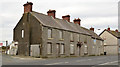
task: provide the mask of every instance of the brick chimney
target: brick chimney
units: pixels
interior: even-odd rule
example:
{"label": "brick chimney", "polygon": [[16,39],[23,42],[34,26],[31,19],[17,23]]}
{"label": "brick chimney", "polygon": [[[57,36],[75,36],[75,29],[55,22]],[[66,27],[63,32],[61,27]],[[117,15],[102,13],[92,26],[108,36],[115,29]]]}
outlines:
{"label": "brick chimney", "polygon": [[62,16],[63,20],[68,20],[66,21],[70,22],[70,15],[64,15],[66,16]]}
{"label": "brick chimney", "polygon": [[48,16],[53,16],[51,17],[55,18],[55,15],[56,11],[54,10],[50,10],[47,12]]}
{"label": "brick chimney", "polygon": [[110,31],[110,27],[109,26],[107,30]]}
{"label": "brick chimney", "polygon": [[89,29],[92,31],[94,31],[94,28],[92,27]]}
{"label": "brick chimney", "polygon": [[78,18],[79,19],[75,19],[72,21],[76,24],[79,24],[80,26],[80,21],[82,21]]}
{"label": "brick chimney", "polygon": [[32,7],[33,3],[32,2],[28,2],[22,6],[24,6],[24,13],[31,12],[32,12]]}
{"label": "brick chimney", "polygon": [[118,32],[118,29],[114,30],[117,32]]}

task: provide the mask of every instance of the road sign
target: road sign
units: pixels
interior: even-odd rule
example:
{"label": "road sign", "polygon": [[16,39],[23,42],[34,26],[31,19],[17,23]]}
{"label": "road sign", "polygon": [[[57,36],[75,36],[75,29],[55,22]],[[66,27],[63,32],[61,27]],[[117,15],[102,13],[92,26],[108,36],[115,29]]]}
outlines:
{"label": "road sign", "polygon": [[3,43],[0,43],[0,46],[3,46]]}

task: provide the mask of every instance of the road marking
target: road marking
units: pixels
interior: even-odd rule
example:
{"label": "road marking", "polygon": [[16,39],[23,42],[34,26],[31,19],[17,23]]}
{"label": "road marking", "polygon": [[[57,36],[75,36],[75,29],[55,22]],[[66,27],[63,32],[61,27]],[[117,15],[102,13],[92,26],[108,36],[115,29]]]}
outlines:
{"label": "road marking", "polygon": [[109,62],[101,64],[98,65],[106,65],[114,63],[117,63],[119,61],[112,61],[114,62]]}
{"label": "road marking", "polygon": [[51,65],[62,64],[64,62],[60,62],[56,63],[46,64],[44,65]]}
{"label": "road marking", "polygon": [[46,64],[44,65],[55,65],[65,63],[70,63],[68,62],[60,62],[56,63]]}
{"label": "road marking", "polygon": [[68,63],[70,62],[66,62],[64,63]]}

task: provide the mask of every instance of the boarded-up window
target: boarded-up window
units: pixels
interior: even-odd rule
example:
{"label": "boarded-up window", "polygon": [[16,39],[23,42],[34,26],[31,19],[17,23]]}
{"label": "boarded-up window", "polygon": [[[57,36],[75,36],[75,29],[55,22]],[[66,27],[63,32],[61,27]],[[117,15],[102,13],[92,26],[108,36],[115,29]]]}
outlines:
{"label": "boarded-up window", "polygon": [[63,31],[59,30],[59,35],[60,39],[63,39]]}
{"label": "boarded-up window", "polygon": [[81,35],[77,34],[77,41],[80,41],[80,36]]}
{"label": "boarded-up window", "polygon": [[84,53],[87,53],[88,52],[88,48],[86,44],[84,47]]}
{"label": "boarded-up window", "polygon": [[74,41],[73,40],[73,33],[71,31],[70,36],[70,40]]}
{"label": "boarded-up window", "polygon": [[24,38],[24,30],[22,30],[22,34],[21,32],[22,35],[22,38]]}
{"label": "boarded-up window", "polygon": [[52,43],[48,43],[47,46],[47,54],[51,54],[52,52]]}
{"label": "boarded-up window", "polygon": [[48,38],[52,38],[52,29],[48,29]]}
{"label": "boarded-up window", "polygon": [[72,44],[70,44],[70,54],[74,54],[74,45]]}
{"label": "boarded-up window", "polygon": [[60,45],[60,54],[64,54],[65,50],[64,51],[65,48],[63,43],[61,44]]}

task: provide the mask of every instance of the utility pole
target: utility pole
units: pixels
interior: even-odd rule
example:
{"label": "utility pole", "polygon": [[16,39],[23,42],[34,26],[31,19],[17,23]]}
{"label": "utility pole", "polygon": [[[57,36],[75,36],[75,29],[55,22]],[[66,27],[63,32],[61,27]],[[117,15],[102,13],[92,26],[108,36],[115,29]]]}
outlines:
{"label": "utility pole", "polygon": [[7,51],[8,41],[6,41],[6,53],[7,55]]}

